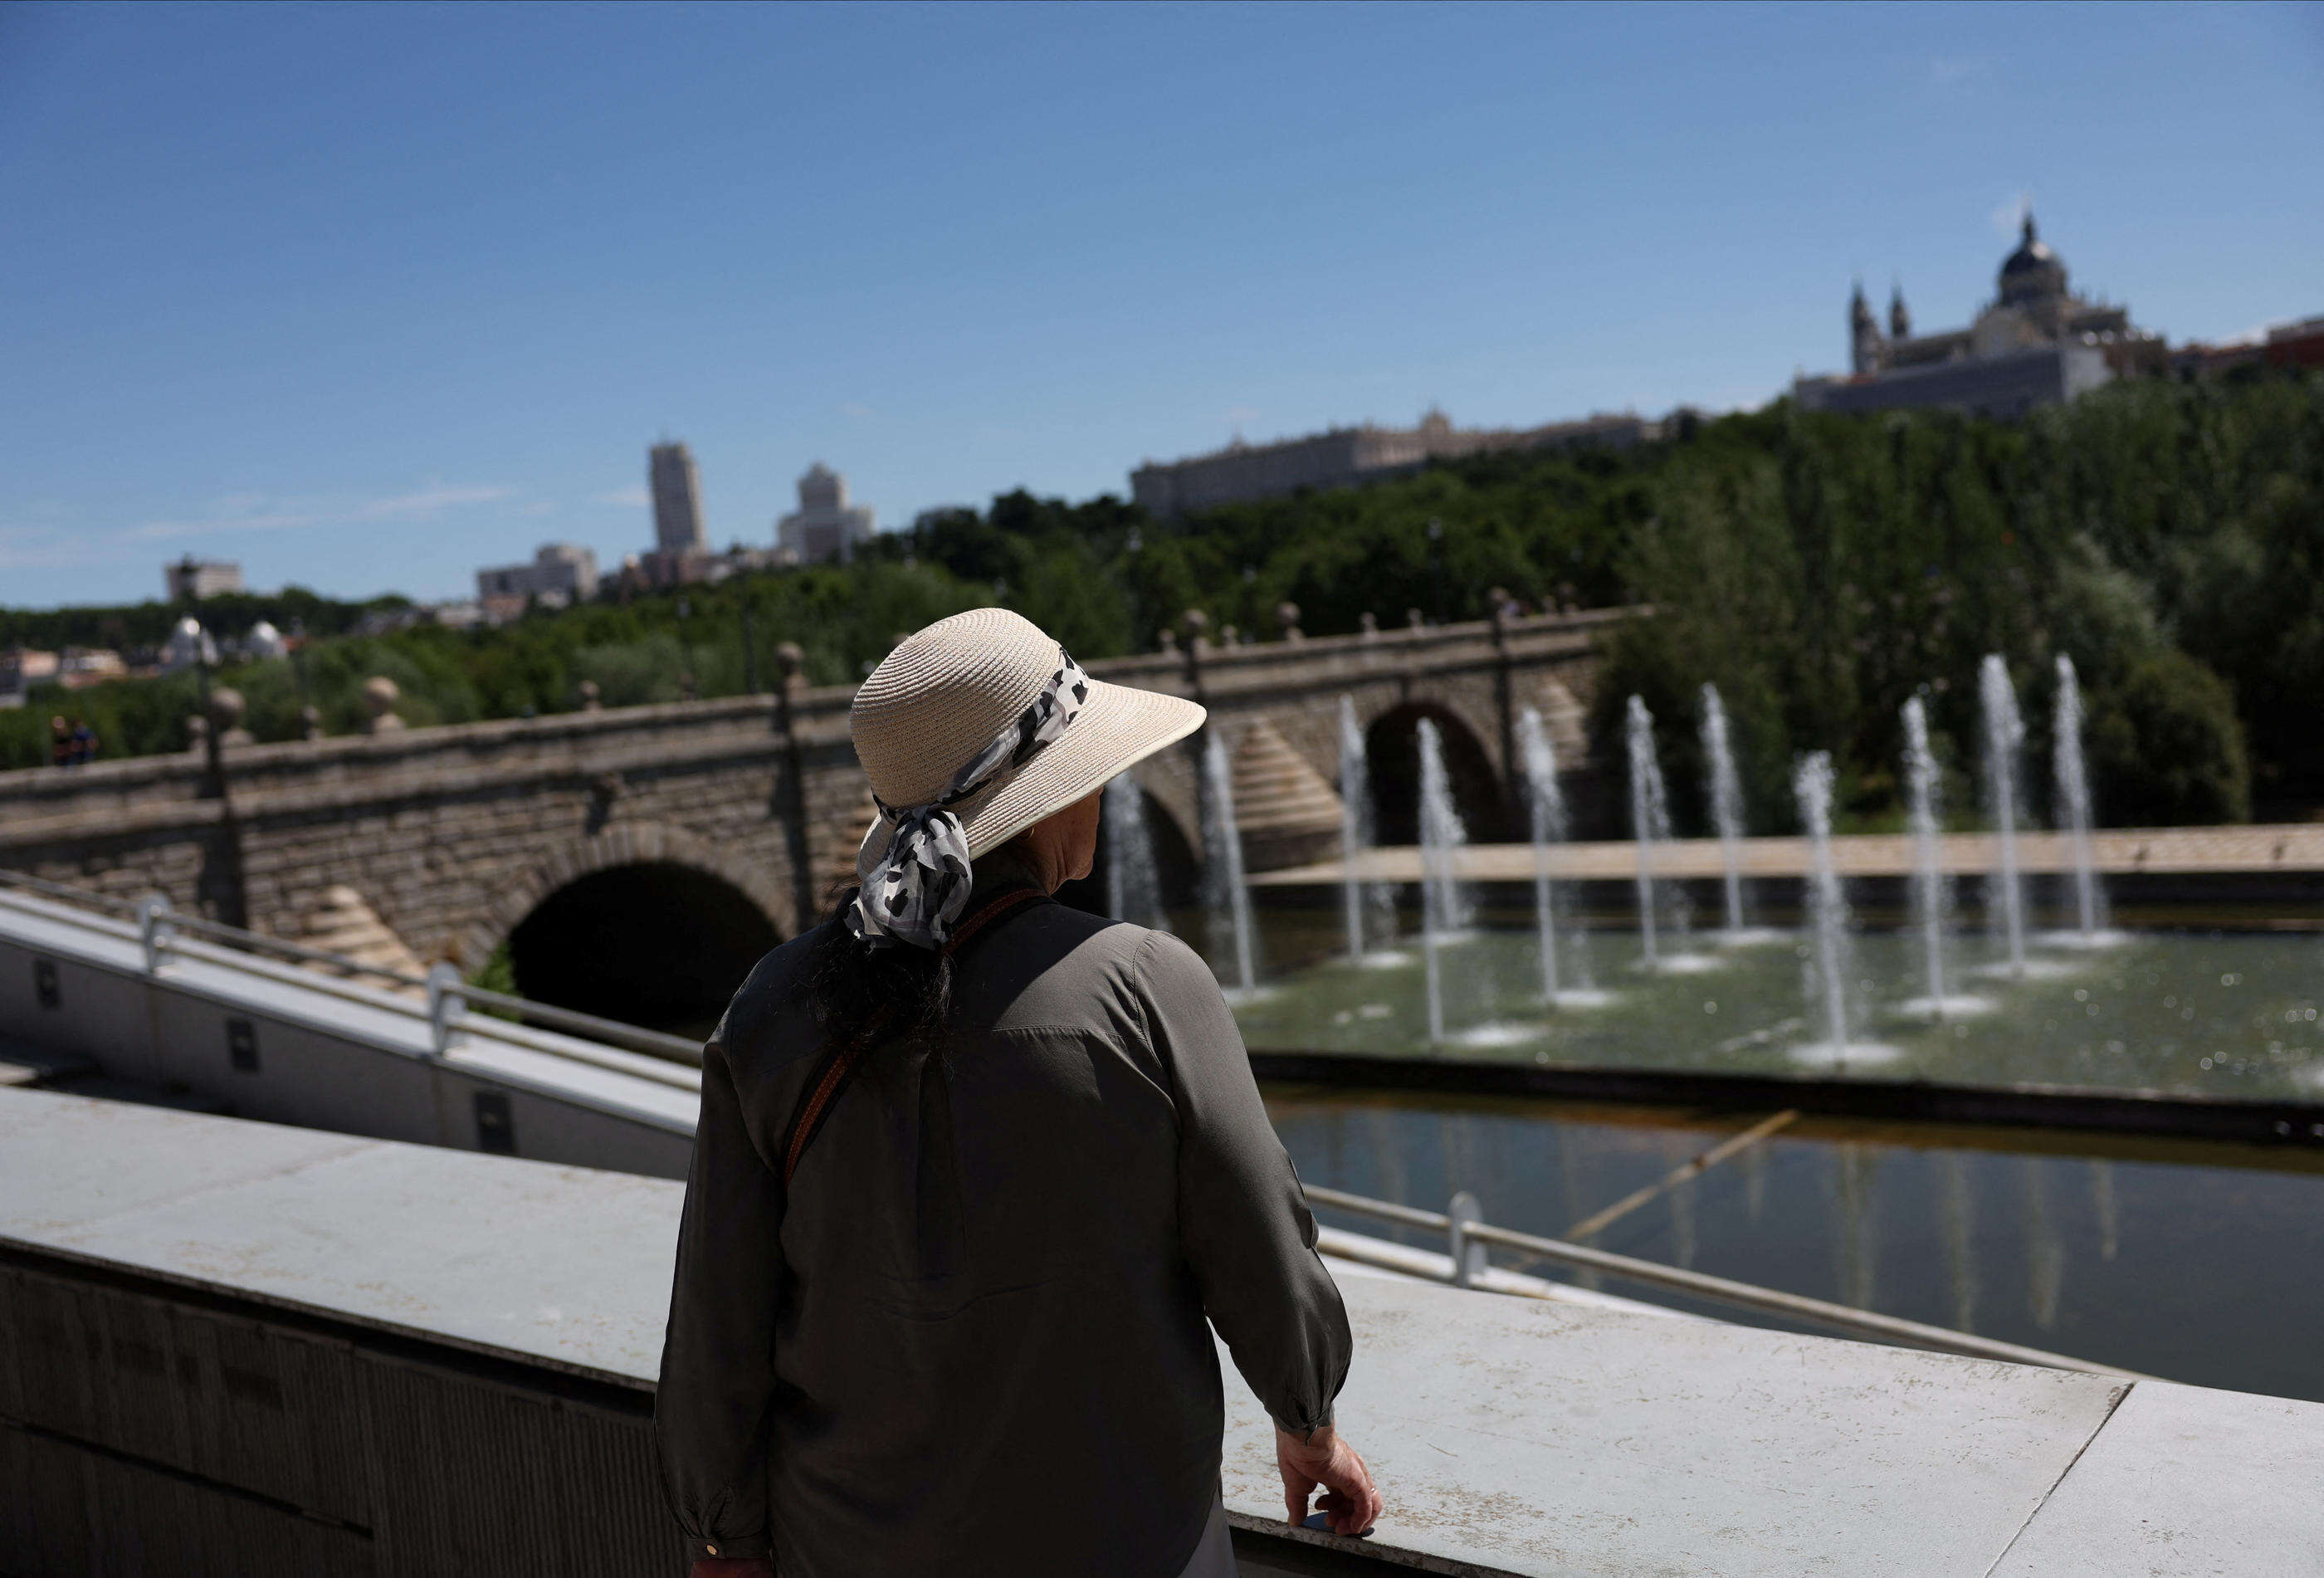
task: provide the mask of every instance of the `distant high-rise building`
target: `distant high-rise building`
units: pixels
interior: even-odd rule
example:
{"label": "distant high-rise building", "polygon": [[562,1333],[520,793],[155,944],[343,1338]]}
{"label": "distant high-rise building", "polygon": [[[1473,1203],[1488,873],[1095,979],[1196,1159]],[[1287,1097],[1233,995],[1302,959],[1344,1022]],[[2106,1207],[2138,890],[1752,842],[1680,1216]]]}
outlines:
{"label": "distant high-rise building", "polygon": [[198,601],[215,595],[244,592],[245,588],[240,566],[235,562],[198,560],[189,554],[180,560],[166,564],[164,568],[169,601]]}
{"label": "distant high-rise building", "polygon": [[800,509],[778,522],[778,542],[801,563],[849,562],[854,545],[871,539],[876,529],[872,508],[850,504],[845,478],[817,461],[798,481]]}
{"label": "distant high-rise building", "polygon": [[707,550],[700,504],[698,475],[695,460],[684,442],[654,445],[650,451],[650,483],[655,515],[657,552],[668,555],[686,555]]}

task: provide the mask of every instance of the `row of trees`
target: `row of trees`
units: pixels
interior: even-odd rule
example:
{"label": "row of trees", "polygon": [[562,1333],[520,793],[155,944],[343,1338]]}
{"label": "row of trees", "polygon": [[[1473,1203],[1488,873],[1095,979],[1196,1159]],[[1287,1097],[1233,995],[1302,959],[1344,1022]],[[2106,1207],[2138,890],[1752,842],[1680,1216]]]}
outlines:
{"label": "row of trees", "polygon": [[[584,682],[596,686],[603,705],[616,706],[738,694],[773,684],[775,645],[788,641],[802,646],[808,679],[829,685],[858,676],[904,632],[992,598],[938,568],[875,562],[849,569],[817,568],[554,611],[540,610],[497,630],[457,631],[423,623],[387,634],[310,640],[295,658],[226,665],[213,680],[239,691],[247,706],[244,724],[261,742],[299,738],[302,706],[314,706],[327,734],[355,732],[365,717],[361,687],[372,675],[391,678],[401,692],[396,711],[415,726],[567,711],[581,706]],[[90,723],[106,755],[143,754],[186,748],[186,719],[198,710],[198,677],[189,670],[156,679],[120,681],[73,691],[37,688],[25,709],[0,714],[0,766],[25,766],[47,761],[48,718],[57,714]],[[223,633],[240,633],[212,600],[198,611]]]}
{"label": "row of trees", "polygon": [[[725,694],[770,683],[773,644],[798,641],[816,683],[853,679],[902,632],[957,609],[998,602],[1027,614],[1086,659],[1145,649],[1186,609],[1269,636],[1277,603],[1295,602],[1310,633],[1354,631],[1362,617],[1480,618],[1494,586],[1533,603],[1655,606],[1616,636],[1595,727],[1610,743],[1621,697],[1635,690],[1667,722],[1674,789],[1701,781],[1690,756],[1699,685],[1716,681],[1733,716],[1748,790],[1774,826],[1784,813],[1792,752],[1831,749],[1854,817],[1877,822],[1895,806],[1901,703],[1921,691],[1948,740],[1974,741],[1975,671],[1985,652],[2002,652],[2027,692],[2029,718],[2045,729],[2053,656],[2073,656],[2089,700],[2090,752],[2109,821],[2236,820],[2252,804],[2324,799],[2324,376],[2222,384],[2123,383],[2011,425],[1932,412],[1852,417],[1801,413],[1784,401],[1757,413],[1696,421],[1639,450],[1485,456],[1364,488],[1308,493],[1160,523],[1110,496],[1077,504],[1014,493],[981,510],[938,511],[871,546],[853,567],[796,571],[547,614],[492,632],[411,631],[314,641],[301,678],[290,662],[251,665],[220,678],[244,689],[260,738],[291,737],[303,694],[334,731],[355,726],[365,675],[396,678],[414,724],[567,709],[590,680],[608,706]],[[112,752],[180,748],[191,692],[182,678],[74,693]],[[45,704],[0,723],[0,761],[44,761]]]}
{"label": "row of trees", "polygon": [[[184,604],[151,600],[141,604],[106,606],[85,605],[37,610],[0,608],[0,650],[23,646],[51,651],[69,647],[97,647],[125,651],[157,649],[188,610]],[[410,599],[396,594],[362,602],[343,602],[293,586],[274,593],[227,593],[204,599],[198,611],[205,623],[221,631],[240,634],[263,620],[283,632],[300,631],[318,637],[334,637],[353,631],[367,614],[410,607]]]}
{"label": "row of trees", "polygon": [[1976,740],[1976,666],[1985,652],[2003,653],[2027,696],[2035,746],[2043,748],[2057,654],[2075,660],[2089,703],[2089,751],[2108,819],[2119,824],[2243,819],[2256,792],[2268,802],[2311,802],[2324,793],[2324,749],[2316,726],[2324,669],[2324,379],[2231,386],[2123,385],[2012,427],[1926,415],[1848,420],[1777,411],[1718,424],[1658,477],[1655,511],[1622,551],[1624,585],[1667,613],[1624,630],[1609,678],[1609,692],[1640,691],[1661,716],[1692,717],[1700,682],[1715,680],[1737,719],[1747,779],[1761,804],[1781,802],[1793,744],[1831,748],[1859,816],[1895,806],[1903,701],[1922,690],[1945,741]]}

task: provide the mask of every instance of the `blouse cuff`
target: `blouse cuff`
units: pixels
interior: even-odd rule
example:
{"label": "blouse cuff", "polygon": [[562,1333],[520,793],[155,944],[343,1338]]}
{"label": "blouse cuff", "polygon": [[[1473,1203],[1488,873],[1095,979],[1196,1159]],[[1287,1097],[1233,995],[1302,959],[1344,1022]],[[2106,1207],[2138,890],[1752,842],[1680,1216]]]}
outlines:
{"label": "blouse cuff", "polygon": [[689,1538],[687,1547],[688,1560],[716,1559],[741,1560],[770,1559],[772,1554],[770,1538],[765,1531],[746,1535],[717,1537],[710,1539]]}
{"label": "blouse cuff", "polygon": [[1333,1426],[1334,1417],[1333,1408],[1327,1404],[1315,1417],[1304,1422],[1296,1422],[1277,1416],[1273,1420],[1279,1429],[1305,1444],[1310,1441],[1314,1433]]}

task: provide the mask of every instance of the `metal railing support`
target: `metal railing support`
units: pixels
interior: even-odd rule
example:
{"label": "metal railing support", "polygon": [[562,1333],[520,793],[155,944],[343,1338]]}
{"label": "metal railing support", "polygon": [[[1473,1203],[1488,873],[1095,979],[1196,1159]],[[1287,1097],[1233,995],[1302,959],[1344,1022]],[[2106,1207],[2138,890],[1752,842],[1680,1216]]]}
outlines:
{"label": "metal railing support", "polygon": [[434,1054],[440,1057],[450,1050],[454,1015],[466,1013],[465,988],[466,984],[456,967],[447,962],[440,962],[430,968],[426,978],[428,1010]]}
{"label": "metal railing support", "polygon": [[1447,1209],[1447,1232],[1452,1266],[1451,1282],[1457,1287],[1471,1287],[1481,1279],[1489,1264],[1487,1245],[1471,1238],[1469,1229],[1484,1222],[1480,1203],[1473,1194],[1464,1190],[1453,1195]]}
{"label": "metal railing support", "polygon": [[157,893],[148,895],[138,901],[136,912],[145,972],[150,976],[158,974],[174,931],[172,910],[167,897]]}

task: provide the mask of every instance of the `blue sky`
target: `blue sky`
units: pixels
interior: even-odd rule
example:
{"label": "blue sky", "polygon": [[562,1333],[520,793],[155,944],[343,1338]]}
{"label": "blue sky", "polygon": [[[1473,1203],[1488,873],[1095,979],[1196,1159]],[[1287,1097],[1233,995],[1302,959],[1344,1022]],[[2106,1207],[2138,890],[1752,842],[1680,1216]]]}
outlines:
{"label": "blue sky", "polygon": [[885,524],[1019,485],[1071,497],[1120,491],[1139,461],[1442,406],[1462,423],[1530,424],[1604,410],[1750,406],[1841,358],[1848,285],[1902,282],[1923,328],[1963,322],[1986,295],[2024,198],[2075,274],[2173,339],[2224,337],[2324,307],[2324,7],[733,6],[17,5],[0,14],[0,604],[42,605],[158,595],[164,558],[238,558],[254,585],[446,596],[552,538],[618,556],[648,544],[644,449],[665,433],[695,448],[713,541],[766,542],[811,460],[838,466]]}

